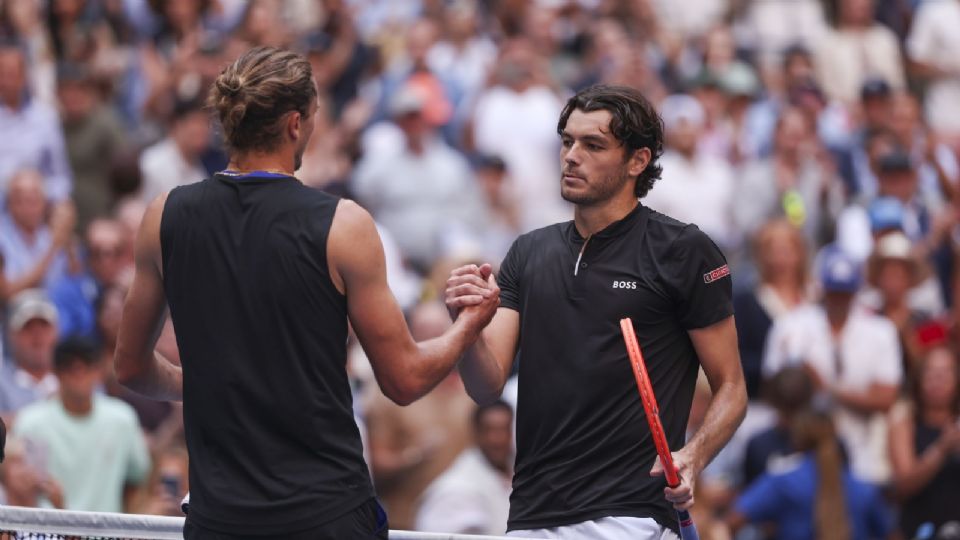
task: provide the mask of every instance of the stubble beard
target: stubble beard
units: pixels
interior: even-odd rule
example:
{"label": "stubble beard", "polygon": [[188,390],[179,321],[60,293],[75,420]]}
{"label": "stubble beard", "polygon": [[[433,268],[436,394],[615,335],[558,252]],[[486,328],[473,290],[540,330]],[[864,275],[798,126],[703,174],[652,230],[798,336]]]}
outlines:
{"label": "stubble beard", "polygon": [[586,191],[575,193],[568,193],[561,184],[561,195],[564,200],[578,206],[586,207],[599,205],[611,199],[620,192],[624,184],[634,179],[628,173],[625,166],[614,174],[606,177],[602,180],[592,184],[588,183],[589,189]]}

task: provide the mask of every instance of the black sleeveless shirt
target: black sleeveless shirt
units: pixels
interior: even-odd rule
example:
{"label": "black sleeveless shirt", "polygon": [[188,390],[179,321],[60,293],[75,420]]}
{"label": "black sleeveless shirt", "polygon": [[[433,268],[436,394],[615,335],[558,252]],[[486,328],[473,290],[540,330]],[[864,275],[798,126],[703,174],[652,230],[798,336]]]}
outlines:
{"label": "black sleeveless shirt", "polygon": [[231,534],[281,534],[314,527],[347,513],[374,495],[352,409],[352,398],[346,372],[347,315],[346,300],[331,281],[326,254],[327,238],[339,199],[303,185],[293,177],[257,173],[239,178],[222,174],[198,183],[173,189],[164,206],[161,227],[163,281],[183,366],[185,434],[189,453],[190,519],[204,527]]}

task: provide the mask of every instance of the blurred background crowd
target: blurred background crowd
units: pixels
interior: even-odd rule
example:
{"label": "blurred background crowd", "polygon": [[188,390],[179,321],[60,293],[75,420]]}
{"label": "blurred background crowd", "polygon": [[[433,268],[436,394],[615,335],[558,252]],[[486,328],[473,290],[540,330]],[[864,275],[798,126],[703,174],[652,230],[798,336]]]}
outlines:
{"label": "blurred background crowd", "polygon": [[[557,117],[567,96],[596,82],[637,86],[660,108],[666,129],[664,173],[643,204],[704,229],[726,254],[733,272],[738,333],[751,406],[741,430],[698,480],[695,513],[703,538],[960,538],[960,370],[957,363],[960,228],[960,0],[0,0],[0,304],[4,305],[0,411],[13,432],[0,477],[6,504],[176,515],[189,482],[179,406],[142,399],[117,386],[110,372],[121,308],[131,280],[134,236],[146,204],[162,191],[207,177],[227,165],[218,134],[203,106],[206,90],[223,65],[254,45],[286,46],[305,53],[313,64],[322,104],[299,177],[305,184],[359,201],[377,219],[387,252],[389,281],[418,339],[434,337],[450,323],[440,298],[449,269],[468,261],[499,262],[516,235],[573,216],[559,194]],[[394,528],[460,532],[503,533],[510,482],[514,389],[501,402],[477,410],[454,373],[423,400],[402,409],[381,395],[358,346],[349,361],[368,462]],[[695,431],[711,392],[701,383],[689,427]],[[158,348],[176,360],[175,336],[168,326]]]}

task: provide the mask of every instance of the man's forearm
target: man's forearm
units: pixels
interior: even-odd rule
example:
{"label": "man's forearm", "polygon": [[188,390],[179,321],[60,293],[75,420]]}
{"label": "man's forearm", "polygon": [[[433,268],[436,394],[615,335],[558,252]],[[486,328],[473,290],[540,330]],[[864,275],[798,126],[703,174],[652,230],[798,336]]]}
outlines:
{"label": "man's forearm", "polygon": [[141,372],[119,379],[121,384],[138,393],[156,400],[169,401],[183,401],[183,383],[181,367],[173,364],[158,352],[153,352],[152,361],[147,363],[147,368]]}
{"label": "man's forearm", "polygon": [[470,347],[458,365],[460,374],[468,394],[476,403],[483,404],[491,402],[499,398],[505,383],[504,375],[492,353],[486,345],[485,339],[481,336],[474,345]]}
{"label": "man's forearm", "polygon": [[709,405],[702,425],[684,448],[694,462],[695,471],[698,475],[716,455],[729,441],[743,420],[746,410],[746,394],[743,387],[733,382],[727,382],[722,384],[716,389]]}

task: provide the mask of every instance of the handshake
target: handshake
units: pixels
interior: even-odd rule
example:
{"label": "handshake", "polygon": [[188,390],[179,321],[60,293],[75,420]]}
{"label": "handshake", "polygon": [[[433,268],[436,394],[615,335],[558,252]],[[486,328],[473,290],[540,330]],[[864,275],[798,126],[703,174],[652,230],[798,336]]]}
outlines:
{"label": "handshake", "polygon": [[483,264],[479,266],[472,264],[459,267],[453,270],[446,284],[445,297],[445,303],[452,319],[465,324],[474,332],[479,333],[492,319],[495,314],[500,303],[500,292],[490,264]]}

